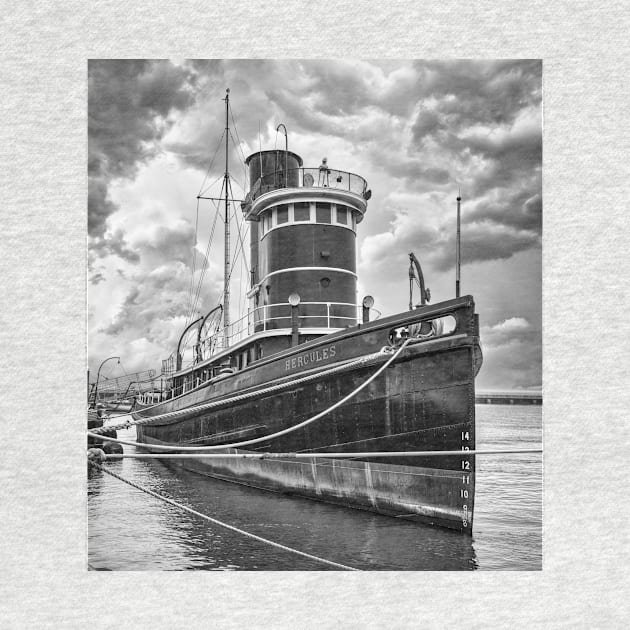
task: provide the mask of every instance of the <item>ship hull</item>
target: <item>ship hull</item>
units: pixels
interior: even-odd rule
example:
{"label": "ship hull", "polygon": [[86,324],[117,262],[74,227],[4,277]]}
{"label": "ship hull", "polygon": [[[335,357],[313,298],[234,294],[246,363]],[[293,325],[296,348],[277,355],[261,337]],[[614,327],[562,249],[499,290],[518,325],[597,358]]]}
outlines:
{"label": "ship hull", "polygon": [[[409,466],[342,459],[320,459],[310,458],[299,460],[293,458],[268,460],[252,459],[198,459],[176,464],[186,470],[214,478],[255,488],[372,512],[462,531],[471,531],[472,502],[468,503],[468,511],[464,511],[458,496],[462,487],[462,475],[458,472],[428,467]],[[252,451],[226,448],[229,453],[247,453]],[[472,479],[466,487],[472,493]]]}
{"label": "ship hull", "polygon": [[[391,332],[405,322],[404,317],[347,331],[292,350],[249,370],[250,374],[234,374],[155,407],[137,410],[134,415],[139,421],[155,415],[155,421],[137,426],[138,438],[151,451],[151,445],[186,446],[219,446],[276,434],[296,426],[319,413],[332,409],[319,419],[307,425],[238,449],[229,447],[212,453],[331,453],[331,458],[196,458],[177,461],[179,465],[202,474],[255,487],[442,526],[471,533],[475,482],[474,457],[465,453],[475,447],[474,388],[478,344],[471,315],[453,310],[459,326],[452,335],[414,341],[404,348],[394,363],[338,408],[334,406],[369,380],[391,355],[377,352],[391,340]],[[335,458],[334,453],[396,453],[396,456]],[[406,456],[413,451],[459,451],[462,455]],[[162,416],[170,411],[182,411],[177,417]]]}

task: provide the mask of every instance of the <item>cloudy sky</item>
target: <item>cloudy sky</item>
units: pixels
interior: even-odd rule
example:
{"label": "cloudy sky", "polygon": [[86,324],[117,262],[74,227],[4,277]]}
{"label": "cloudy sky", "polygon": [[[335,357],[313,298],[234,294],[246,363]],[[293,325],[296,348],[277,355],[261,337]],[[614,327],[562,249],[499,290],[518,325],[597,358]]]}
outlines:
{"label": "cloudy sky", "polygon": [[[462,197],[462,294],[473,294],[480,315],[484,365],[476,383],[479,389],[536,388],[542,386],[541,259],[542,233],[542,62],[537,60],[465,61],[244,60],[90,61],[88,68],[89,193],[88,198],[88,365],[94,374],[103,358],[120,354],[123,367],[108,363],[108,375],[152,368],[159,372],[160,360],[172,353],[187,319],[191,285],[196,286],[216,208],[208,200],[197,205],[197,193],[210,186],[206,195],[219,194],[223,167],[221,152],[209,170],[225,126],[223,97],[228,86],[240,145],[231,154],[235,198],[242,198],[246,175],[240,157],[262,148],[284,148],[284,136],[275,131],[280,122],[287,126],[290,149],[303,157],[305,166],[318,166],[325,155],[331,167],[363,175],[373,192],[364,221],[358,227],[359,298],[369,292],[384,315],[404,310],[408,307],[408,253],[413,251],[420,260],[433,303],[454,297],[456,201],[459,186]],[[223,269],[219,224],[197,308],[200,313],[216,305],[220,297]],[[236,295],[244,290],[244,265],[236,265],[232,289]],[[196,225],[200,247],[194,255]]]}

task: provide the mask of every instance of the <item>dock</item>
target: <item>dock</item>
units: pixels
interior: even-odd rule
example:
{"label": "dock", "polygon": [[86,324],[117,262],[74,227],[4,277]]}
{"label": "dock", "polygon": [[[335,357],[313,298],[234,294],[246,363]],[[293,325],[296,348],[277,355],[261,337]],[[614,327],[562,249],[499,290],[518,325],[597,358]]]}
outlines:
{"label": "dock", "polygon": [[475,401],[478,404],[499,404],[522,405],[542,405],[543,398],[542,391],[524,391],[480,391],[476,392]]}

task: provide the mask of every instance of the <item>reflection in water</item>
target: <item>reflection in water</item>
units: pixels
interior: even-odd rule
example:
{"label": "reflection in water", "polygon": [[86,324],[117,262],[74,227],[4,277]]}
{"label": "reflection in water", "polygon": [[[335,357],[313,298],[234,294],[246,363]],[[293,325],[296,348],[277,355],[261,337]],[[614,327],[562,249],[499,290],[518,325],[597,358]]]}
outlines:
{"label": "reflection in water", "polygon": [[[402,520],[262,491],[209,478],[157,461],[127,459],[106,464],[120,475],[219,520],[290,547],[363,570],[414,570],[541,569],[542,508],[541,504],[542,476],[540,455],[477,457],[477,489],[473,536]],[[88,473],[89,563],[91,569],[132,570],[335,570],[326,565],[268,546],[197,518],[141,492],[100,471]],[[539,446],[541,438],[541,407],[477,406],[478,448]],[[134,430],[123,432],[133,440]]]}

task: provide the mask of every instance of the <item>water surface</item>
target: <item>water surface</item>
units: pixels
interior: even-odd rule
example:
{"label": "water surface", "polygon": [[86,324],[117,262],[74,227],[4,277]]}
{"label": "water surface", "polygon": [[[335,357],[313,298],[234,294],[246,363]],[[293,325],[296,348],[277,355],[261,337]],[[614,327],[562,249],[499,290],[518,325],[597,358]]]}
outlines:
{"label": "water surface", "polygon": [[[281,544],[362,570],[540,570],[542,563],[542,458],[539,454],[478,456],[473,537],[456,532],[364,512],[252,489],[173,469],[160,461],[126,459],[105,464],[122,476],[221,521]],[[106,474],[92,470],[88,482],[88,567],[97,570],[330,570],[334,568],[267,545],[214,525],[158,500]],[[542,410],[541,406],[477,405],[477,448],[539,448],[542,443]],[[135,430],[120,431],[118,436],[135,439]],[[134,447],[125,446],[125,452],[134,452]]]}

